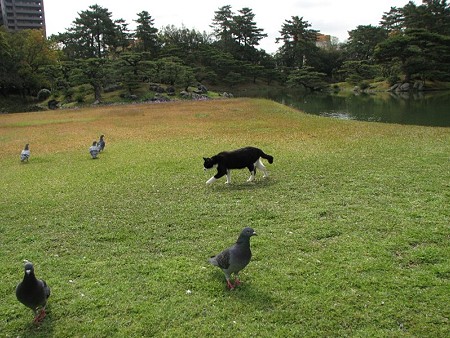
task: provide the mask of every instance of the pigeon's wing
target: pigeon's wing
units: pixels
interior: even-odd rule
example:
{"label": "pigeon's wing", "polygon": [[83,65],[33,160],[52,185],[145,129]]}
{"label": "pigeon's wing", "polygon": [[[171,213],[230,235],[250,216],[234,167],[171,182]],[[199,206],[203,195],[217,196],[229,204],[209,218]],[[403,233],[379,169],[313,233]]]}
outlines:
{"label": "pigeon's wing", "polygon": [[230,264],[230,249],[226,249],[214,257],[211,258],[210,261],[212,264],[217,266],[223,269],[228,269]]}
{"label": "pigeon's wing", "polygon": [[50,296],[50,292],[51,294],[50,288],[44,280],[40,280],[41,284],[42,283],[44,290],[45,295],[45,299],[48,299]]}
{"label": "pigeon's wing", "polygon": [[23,289],[22,282],[21,282],[17,285],[16,290],[16,296],[19,301],[23,303]]}

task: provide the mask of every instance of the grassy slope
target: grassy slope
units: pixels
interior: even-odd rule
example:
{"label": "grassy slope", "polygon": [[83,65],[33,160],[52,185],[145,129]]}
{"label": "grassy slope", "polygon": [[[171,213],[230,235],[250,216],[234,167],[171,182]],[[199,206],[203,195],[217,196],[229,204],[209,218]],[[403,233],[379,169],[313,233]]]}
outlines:
{"label": "grassy slope", "polygon": [[[342,121],[304,115],[282,105],[263,100],[232,99],[215,101],[138,105],[0,116],[0,195],[1,276],[0,293],[3,301],[0,331],[4,336],[175,336],[272,337],[276,336],[443,337],[449,336],[449,265],[450,129]],[[247,171],[232,171],[232,186],[225,186],[224,179],[207,188],[204,183],[213,173],[203,173],[201,157],[245,145],[257,145],[276,158],[268,168],[272,176],[264,181],[259,174],[255,183],[246,183]],[[241,229],[249,224],[260,234],[252,239],[253,261],[242,274],[243,285],[234,292],[226,291],[222,272],[206,263],[206,258],[233,243]],[[37,275],[45,278],[52,288],[48,316],[39,328],[31,326],[32,313],[15,300],[14,287],[22,276],[22,259],[34,261]],[[88,146],[101,133],[106,134],[106,150],[97,161],[89,159]],[[20,164],[18,153],[25,142],[30,142],[32,155],[29,164]]]}

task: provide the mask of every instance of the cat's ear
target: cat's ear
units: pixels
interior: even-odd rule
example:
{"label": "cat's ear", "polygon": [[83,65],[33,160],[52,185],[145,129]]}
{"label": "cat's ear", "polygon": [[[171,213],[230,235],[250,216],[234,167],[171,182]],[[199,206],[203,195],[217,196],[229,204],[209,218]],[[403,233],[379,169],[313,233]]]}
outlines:
{"label": "cat's ear", "polygon": [[204,157],[203,156],[203,160],[206,161],[208,159]]}

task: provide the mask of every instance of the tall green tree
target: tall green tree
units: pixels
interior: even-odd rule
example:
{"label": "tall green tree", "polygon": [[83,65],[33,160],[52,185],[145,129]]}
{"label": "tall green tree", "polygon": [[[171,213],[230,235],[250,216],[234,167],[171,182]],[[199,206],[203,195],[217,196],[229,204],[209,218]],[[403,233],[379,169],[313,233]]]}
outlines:
{"label": "tall green tree", "polygon": [[214,84],[223,79],[231,72],[239,72],[241,69],[241,62],[237,61],[229,52],[224,51],[220,48],[216,48],[216,45],[202,45],[199,50],[198,57],[198,61],[201,66],[200,72],[197,76],[198,80],[202,81],[206,80]]}
{"label": "tall green tree", "polygon": [[205,32],[202,33],[193,29],[186,28],[185,26],[178,28],[172,25],[168,25],[160,31],[159,38],[162,43],[161,55],[164,57],[168,57],[173,56],[177,57],[186,64],[192,64],[196,62],[198,52],[203,45],[212,44],[211,36]]}
{"label": "tall green tree", "polygon": [[424,80],[429,79],[450,80],[450,36],[446,36],[429,32],[423,29],[412,29],[392,36],[377,46],[375,52],[375,58],[382,64],[389,67],[394,67],[398,64],[404,76],[404,81],[409,82],[414,78],[418,78]]}
{"label": "tall green tree", "polygon": [[382,17],[381,24],[381,26],[385,29],[390,33],[394,32],[398,32],[404,29],[404,22],[405,20],[402,9],[400,8],[395,7],[391,7],[389,12],[385,12]]}
{"label": "tall green tree", "polygon": [[73,83],[74,85],[87,83],[91,85],[94,93],[94,97],[97,102],[101,102],[102,98],[102,93],[104,86],[110,82],[112,77],[114,73],[111,68],[111,60],[103,58],[90,58],[88,59],[80,59],[76,61],[75,66],[73,70],[72,77]]}
{"label": "tall green tree", "polygon": [[343,45],[347,59],[354,61],[368,61],[372,60],[375,48],[377,44],[383,41],[388,38],[387,30],[381,27],[377,27],[370,25],[359,25],[356,29],[349,31],[349,38],[347,42]]}
{"label": "tall green tree", "polygon": [[232,10],[230,5],[219,8],[216,12],[212,22],[213,34],[217,40],[217,44],[223,51],[231,53],[237,59],[243,61],[248,61],[253,63],[257,63],[259,54],[257,48],[261,39],[268,36],[264,33],[262,28],[258,28],[254,19],[255,15],[251,9],[247,7],[242,8],[236,15]]}
{"label": "tall green tree", "polygon": [[161,46],[158,36],[158,29],[154,27],[154,20],[151,16],[147,11],[143,11],[137,14],[138,19],[134,21],[138,24],[137,25],[134,35],[136,39],[135,44],[136,44],[135,49],[139,52],[148,52],[154,58],[156,58],[159,52]]}
{"label": "tall green tree", "polygon": [[232,30],[235,41],[240,45],[246,47],[255,47],[259,45],[260,40],[267,36],[267,34],[263,33],[263,29],[256,26],[256,22],[254,20],[255,15],[251,8],[245,7],[237,11],[240,14],[233,16],[233,23]]}
{"label": "tall green tree", "polygon": [[450,4],[448,4],[446,0],[423,0],[421,8],[423,9],[423,13],[424,19],[427,23],[426,29],[432,32],[446,36],[450,36]]}
{"label": "tall green tree", "polygon": [[111,50],[118,54],[129,51],[132,38],[133,34],[131,32],[128,27],[130,25],[123,19],[114,20],[115,30],[115,37],[112,41]]}
{"label": "tall green tree", "polygon": [[411,1],[401,8],[391,7],[390,11],[385,13],[382,18],[381,25],[390,32],[399,32],[408,29],[424,29],[437,34],[446,35],[450,35],[450,6],[446,0],[425,0],[418,6]]}
{"label": "tall green tree", "polygon": [[120,55],[114,62],[113,67],[115,71],[115,79],[122,83],[127,90],[129,94],[133,94],[141,85],[146,77],[144,69],[145,65],[143,61],[146,59],[145,54],[141,53],[131,52],[125,52]]}
{"label": "tall green tree", "polygon": [[233,37],[238,47],[235,56],[236,58],[253,63],[257,63],[259,54],[257,48],[261,39],[268,36],[263,31],[263,29],[257,27],[256,23],[254,20],[255,15],[251,8],[245,7],[238,11],[238,15],[233,16],[233,28],[232,26]]}
{"label": "tall green tree", "polygon": [[343,64],[344,60],[343,50],[338,48],[318,48],[315,52],[313,57],[308,59],[308,65],[314,68],[318,72],[326,74],[327,79],[331,81],[340,81],[339,70]]}
{"label": "tall green tree", "polygon": [[14,64],[14,61],[12,57],[12,49],[9,43],[9,33],[2,27],[0,27],[0,94],[6,95],[7,90],[11,87],[11,80],[12,68]]}
{"label": "tall green tree", "polygon": [[93,5],[87,10],[79,12],[79,17],[75,19],[72,26],[68,29],[67,33],[61,36],[62,41],[69,49],[72,55],[76,58],[105,58],[118,44],[117,27],[111,17],[112,14],[107,9],[97,5]]}
{"label": "tall green tree", "polygon": [[280,31],[281,37],[275,39],[277,43],[282,42],[283,44],[277,51],[279,61],[283,67],[287,67],[289,69],[302,68],[306,63],[307,58],[312,56],[314,52],[317,48],[315,44],[316,42],[318,31],[308,28],[312,26],[310,23],[297,16],[293,16],[290,20],[285,20]]}
{"label": "tall green tree", "polygon": [[381,23],[382,27],[389,31],[389,37],[375,48],[375,57],[384,67],[391,68],[398,67],[404,75],[404,81],[408,82],[414,78],[427,79],[439,79],[448,78],[450,63],[449,57],[450,19],[450,8],[446,0],[423,1],[422,5],[418,6],[411,2],[401,8],[392,7],[390,11],[384,14]]}
{"label": "tall green tree", "polygon": [[215,13],[214,17],[210,26],[213,30],[213,33],[217,41],[217,44],[224,50],[230,51],[234,48],[235,42],[233,38],[234,24],[233,13],[230,5],[226,5],[219,8]]}
{"label": "tall green tree", "polygon": [[58,55],[52,45],[44,36],[42,31],[38,30],[23,30],[18,32],[2,34],[5,39],[3,44],[7,49],[3,52],[5,59],[6,73],[8,77],[7,81],[9,88],[19,90],[23,95],[36,93],[40,89],[46,87],[48,84],[44,75],[44,67],[50,65],[56,64]]}

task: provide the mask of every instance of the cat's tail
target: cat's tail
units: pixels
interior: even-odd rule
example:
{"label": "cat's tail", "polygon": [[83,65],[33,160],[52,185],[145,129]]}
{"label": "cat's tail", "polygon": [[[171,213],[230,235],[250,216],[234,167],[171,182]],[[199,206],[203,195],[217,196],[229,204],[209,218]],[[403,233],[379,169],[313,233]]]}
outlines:
{"label": "cat's tail", "polygon": [[274,160],[273,156],[266,154],[263,152],[262,151],[261,157],[267,160],[268,160],[268,161],[271,165],[273,162],[273,158]]}

